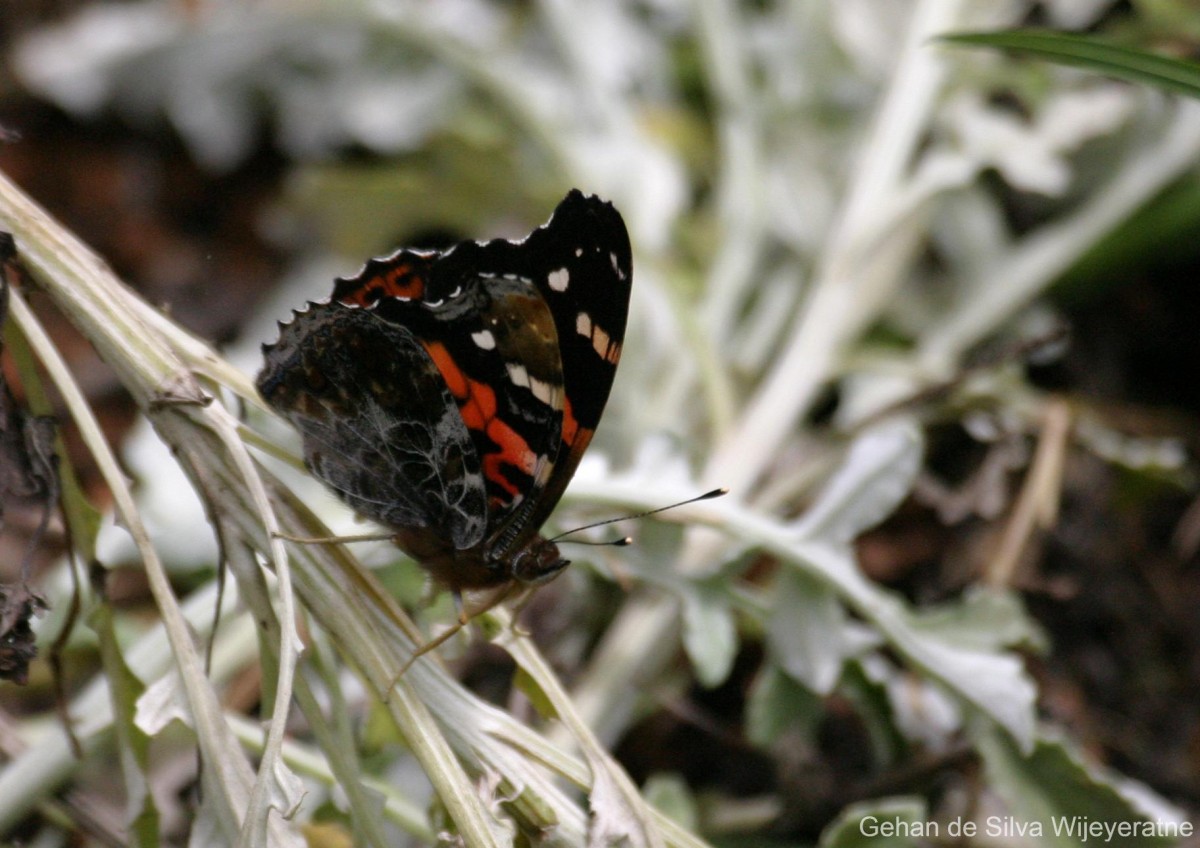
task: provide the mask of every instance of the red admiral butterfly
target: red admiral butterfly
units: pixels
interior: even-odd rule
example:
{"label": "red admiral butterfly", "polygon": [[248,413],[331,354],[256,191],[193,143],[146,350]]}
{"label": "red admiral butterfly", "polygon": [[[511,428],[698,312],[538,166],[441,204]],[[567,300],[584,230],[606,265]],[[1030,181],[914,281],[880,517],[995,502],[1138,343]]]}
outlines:
{"label": "red admiral butterfly", "polygon": [[631,288],[631,248],[623,219],[611,204],[572,189],[545,224],[521,241],[464,242],[444,252],[401,250],[386,259],[371,259],[357,277],[337,280],[329,302],[313,303],[281,327],[279,341],[263,347],[265,363],[256,383],[263,398],[301,432],[306,465],[351,508],[394,531],[394,541],[451,591],[549,581],[567,565],[556,544],[540,535],[540,528],[560,499],[592,437],[609,394],[621,352]]}

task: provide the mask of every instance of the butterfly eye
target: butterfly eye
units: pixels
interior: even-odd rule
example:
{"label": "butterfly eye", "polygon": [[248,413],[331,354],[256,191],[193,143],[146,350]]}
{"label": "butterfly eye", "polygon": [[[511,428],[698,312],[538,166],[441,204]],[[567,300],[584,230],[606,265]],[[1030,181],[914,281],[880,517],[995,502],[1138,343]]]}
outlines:
{"label": "butterfly eye", "polygon": [[530,585],[540,585],[548,582],[558,575],[570,562],[561,557],[557,545],[550,541],[540,539],[516,555],[512,561],[512,577],[521,584]]}

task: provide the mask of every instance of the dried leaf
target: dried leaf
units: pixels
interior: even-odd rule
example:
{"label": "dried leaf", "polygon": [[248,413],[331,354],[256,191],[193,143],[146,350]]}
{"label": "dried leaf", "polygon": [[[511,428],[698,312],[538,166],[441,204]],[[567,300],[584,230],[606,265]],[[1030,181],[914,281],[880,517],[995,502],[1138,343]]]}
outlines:
{"label": "dried leaf", "polygon": [[[21,409],[0,372],[0,529],[3,525],[5,503],[11,499],[41,501],[43,508],[43,515],[31,538],[19,568],[20,580],[12,584],[0,584],[0,677],[23,685],[27,680],[29,664],[37,654],[35,639],[30,623],[32,617],[47,608],[47,602],[28,588],[31,554],[43,535],[58,497],[57,459],[53,451],[54,425],[50,418],[29,416]],[[15,242],[9,233],[0,233],[0,329],[7,317],[9,279],[16,260]],[[0,353],[4,347],[0,335]]]}
{"label": "dried leaf", "polygon": [[27,681],[29,664],[37,654],[34,634],[30,624],[32,617],[47,609],[47,604],[42,598],[32,592],[22,583],[0,584],[0,679],[12,681],[23,686]]}
{"label": "dried leaf", "polygon": [[[43,517],[31,540],[30,548],[36,545],[47,525],[53,504],[57,501],[59,491],[56,456],[53,447],[55,433],[53,421],[46,417],[29,416],[21,409],[0,371],[0,527],[2,527],[4,503],[10,499],[32,499],[41,501],[44,506]],[[17,255],[14,241],[10,233],[0,233],[0,328],[6,322],[10,279],[14,275]],[[21,574],[23,582],[28,576],[28,555],[22,563]],[[0,335],[0,352],[3,352],[3,341]]]}

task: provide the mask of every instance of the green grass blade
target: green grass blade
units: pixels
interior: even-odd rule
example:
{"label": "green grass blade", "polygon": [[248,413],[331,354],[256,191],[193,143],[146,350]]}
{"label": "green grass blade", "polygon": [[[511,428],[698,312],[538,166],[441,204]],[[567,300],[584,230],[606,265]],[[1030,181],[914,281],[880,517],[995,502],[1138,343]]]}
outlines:
{"label": "green grass blade", "polygon": [[1192,97],[1200,97],[1200,64],[1102,41],[1090,36],[1041,31],[1003,31],[982,33],[960,33],[943,36],[938,40],[955,45],[982,46],[1030,54],[1048,61],[1085,68],[1110,77],[1146,85]]}

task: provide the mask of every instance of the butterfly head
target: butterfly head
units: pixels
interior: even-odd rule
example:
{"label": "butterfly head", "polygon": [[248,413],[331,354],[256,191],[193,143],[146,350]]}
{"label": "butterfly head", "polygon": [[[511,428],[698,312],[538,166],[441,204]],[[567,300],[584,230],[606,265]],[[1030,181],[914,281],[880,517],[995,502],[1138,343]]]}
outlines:
{"label": "butterfly head", "polygon": [[560,553],[557,545],[552,541],[539,536],[527,545],[515,552],[509,562],[510,573],[512,578],[519,583],[528,586],[535,586],[544,584],[555,578],[569,563]]}

